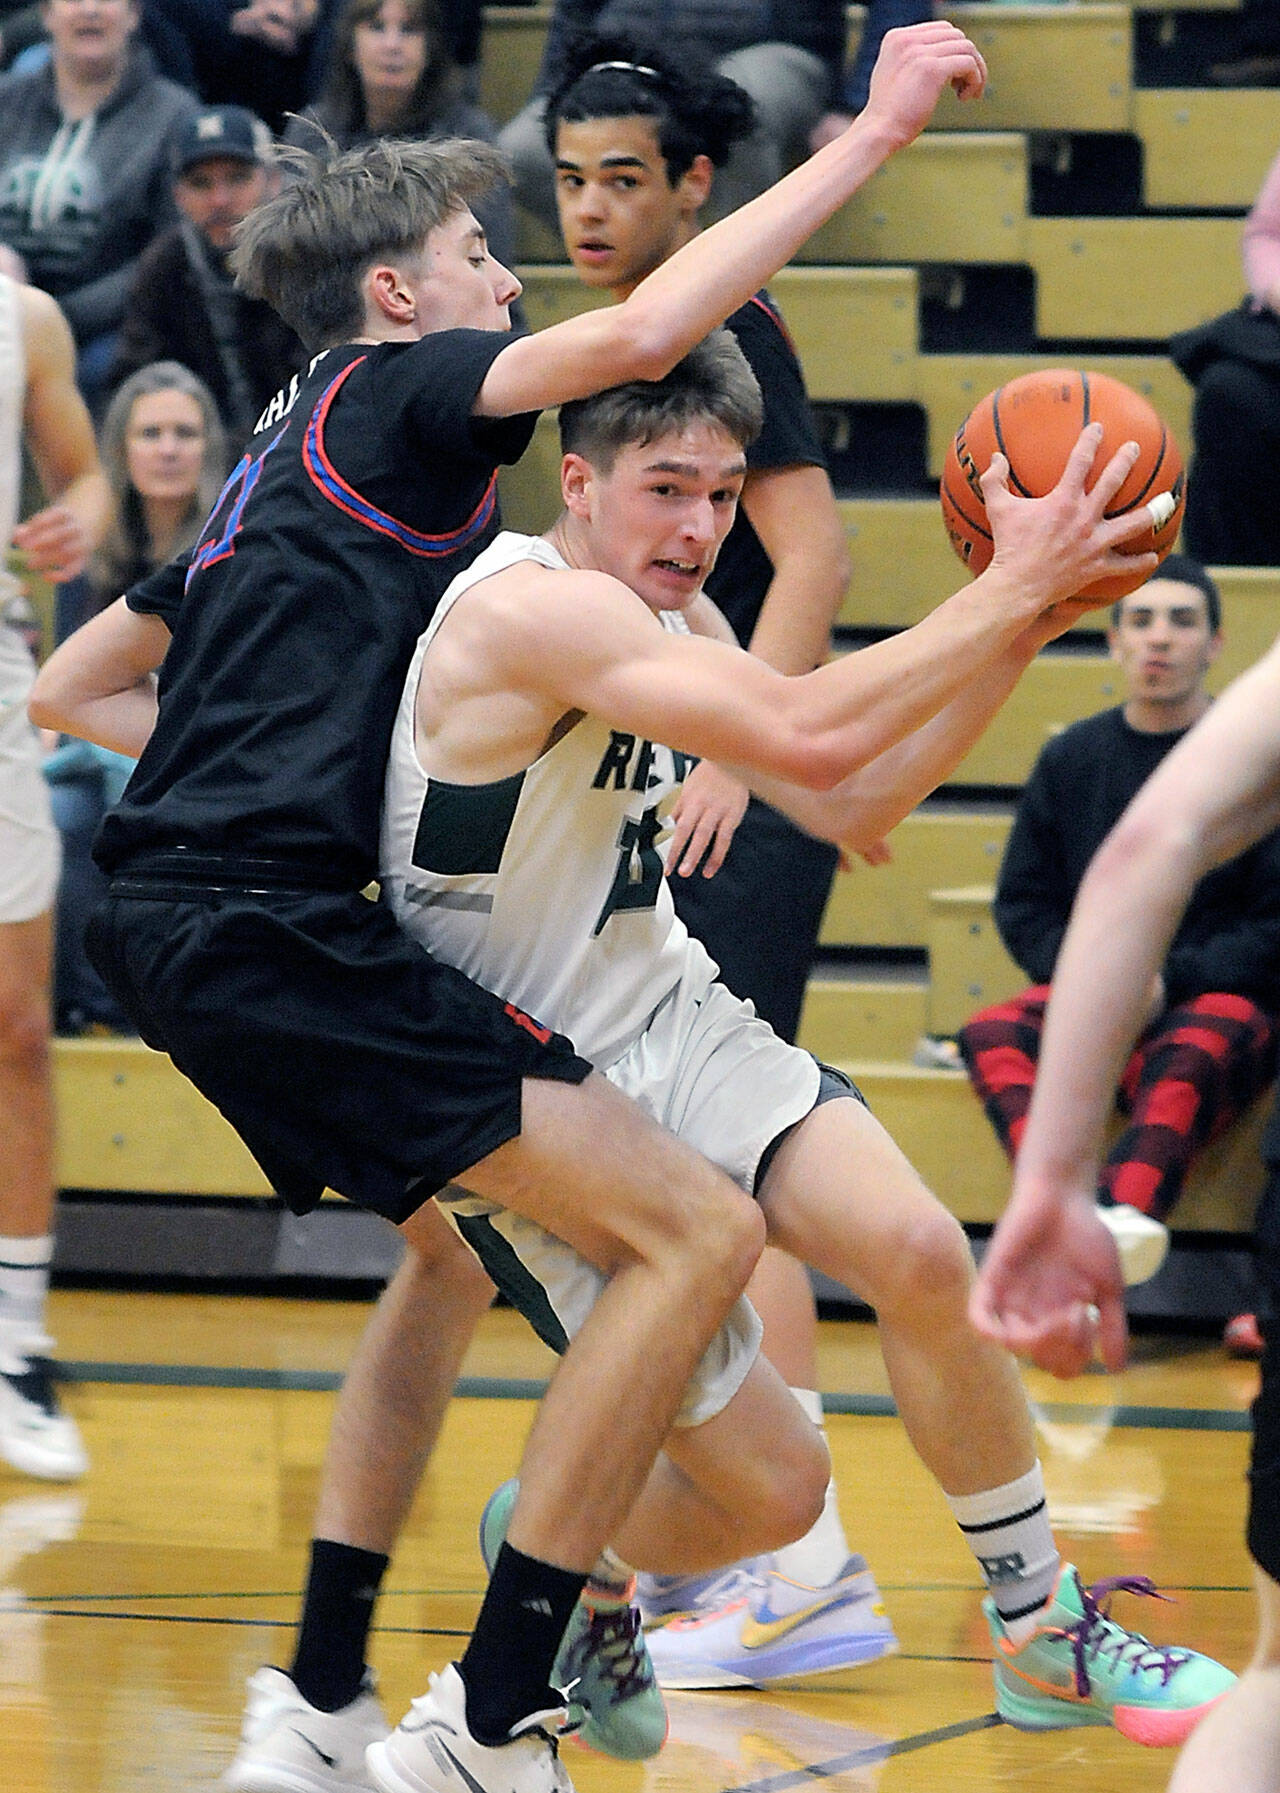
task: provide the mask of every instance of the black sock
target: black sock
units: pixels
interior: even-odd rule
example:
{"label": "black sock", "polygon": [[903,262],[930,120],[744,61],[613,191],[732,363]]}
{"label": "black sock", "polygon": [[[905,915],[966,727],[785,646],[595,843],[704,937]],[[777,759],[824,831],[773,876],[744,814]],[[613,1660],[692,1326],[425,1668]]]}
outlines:
{"label": "black sock", "polygon": [[550,1677],[556,1653],[587,1576],[530,1558],[504,1542],[499,1552],[473,1634],[459,1666],[466,1689],[467,1725],[477,1741],[490,1746],[508,1741],[513,1725],[532,1713],[563,1702],[550,1689]]}
{"label": "black sock", "polygon": [[321,1538],[312,1541],[309,1574],[293,1663],[288,1672],[303,1697],[318,1710],[332,1713],[351,1703],[359,1693],[365,1669],[366,1647],[376,1599],[389,1557]]}

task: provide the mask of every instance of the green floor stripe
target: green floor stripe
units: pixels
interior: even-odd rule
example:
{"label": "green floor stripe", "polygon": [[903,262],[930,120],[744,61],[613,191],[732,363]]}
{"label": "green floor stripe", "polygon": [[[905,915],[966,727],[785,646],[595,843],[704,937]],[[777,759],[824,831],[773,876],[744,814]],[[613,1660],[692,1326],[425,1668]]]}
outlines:
{"label": "green floor stripe", "polygon": [[[266,1391],[337,1391],[343,1379],[337,1372],[143,1363],[117,1363],[66,1359],[58,1364],[58,1375],[68,1382],[167,1387],[217,1388]],[[1248,1432],[1251,1424],[1249,1411],[1132,1405],[1036,1403],[1036,1415],[1057,1424],[1106,1425],[1121,1429],[1183,1429],[1195,1431]],[[454,1386],[457,1398],[487,1400],[538,1400],[546,1390],[545,1380],[501,1377],[464,1377]],[[886,1395],[829,1393],[822,1398],[826,1414],[866,1417],[896,1417],[897,1410],[892,1398]]]}

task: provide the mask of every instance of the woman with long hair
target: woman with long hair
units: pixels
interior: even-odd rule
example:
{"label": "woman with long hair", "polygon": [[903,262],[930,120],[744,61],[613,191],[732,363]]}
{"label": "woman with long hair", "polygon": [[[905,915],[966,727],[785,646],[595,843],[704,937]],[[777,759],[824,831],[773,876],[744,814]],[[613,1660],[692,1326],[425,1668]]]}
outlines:
{"label": "woman with long hair", "polygon": [[[223,433],[212,396],[199,378],[177,361],[162,361],[141,368],[120,386],[108,409],[100,433],[99,453],[113,496],[112,517],[100,548],[90,561],[83,616],[106,606],[144,575],[193,544],[218,495],[225,474]],[[58,892],[54,977],[55,1017],[58,1032],[77,1033],[96,1028],[124,1029],[127,1024],[86,958],[82,942],[88,916],[101,894],[103,882],[89,850],[104,811],[119,798],[133,762],[78,741],[65,743],[46,763],[53,813],[63,840],[63,868]]]}
{"label": "woman with long hair", "polygon": [[[322,132],[346,149],[376,137],[418,138],[468,137],[494,142],[497,127],[485,112],[466,98],[464,80],[451,54],[445,22],[438,0],[348,0],[337,21],[324,87],[316,103],[286,127],[283,142],[315,150]],[[514,255],[514,204],[509,188],[494,189],[475,209],[496,259],[510,266]]]}
{"label": "woman with long hair", "polygon": [[99,449],[114,499],[112,520],[102,544],[89,566],[95,610],[115,600],[128,586],[193,543],[218,494],[225,475],[225,448],[222,428],[212,396],[204,382],[178,361],[160,361],[144,366],[122,383],[110,404],[101,427]]}

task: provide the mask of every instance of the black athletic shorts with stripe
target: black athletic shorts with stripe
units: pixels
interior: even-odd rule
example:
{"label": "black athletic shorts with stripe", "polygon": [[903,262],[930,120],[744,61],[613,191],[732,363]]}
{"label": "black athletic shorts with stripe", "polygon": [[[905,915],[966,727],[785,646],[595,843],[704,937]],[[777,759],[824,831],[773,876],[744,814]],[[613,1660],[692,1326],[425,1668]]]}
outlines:
{"label": "black athletic shorts with stripe", "polygon": [[148,1045],[162,1050],[231,1123],[287,1205],[298,1214],[314,1208],[326,1187],[399,1223],[439,1189],[521,1131],[521,1081],[527,1076],[579,1083],[591,1069],[566,1040],[434,959],[398,927],[388,909],[356,892],[273,885],[270,868],[233,884],[172,877],[163,865],[133,866],[116,876],[90,924],[87,943],[92,961]]}

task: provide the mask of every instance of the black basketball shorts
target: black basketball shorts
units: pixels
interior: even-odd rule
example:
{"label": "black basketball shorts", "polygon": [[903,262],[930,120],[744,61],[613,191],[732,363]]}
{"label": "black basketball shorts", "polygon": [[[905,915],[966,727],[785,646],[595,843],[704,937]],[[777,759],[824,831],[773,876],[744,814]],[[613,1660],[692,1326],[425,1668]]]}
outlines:
{"label": "black basketball shorts", "polygon": [[521,1083],[525,1076],[580,1083],[591,1069],[566,1040],[434,959],[402,930],[386,908],[356,893],[316,891],[204,892],[119,877],[91,921],[87,941],[92,961],[147,1043],[169,1053],[175,1064],[225,1115],[290,1208],[301,1214],[316,1206],[326,1186],[398,1223],[430,1196],[521,1131]]}

